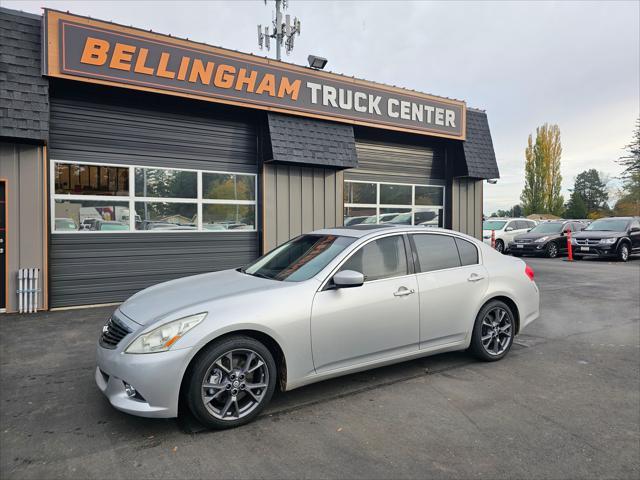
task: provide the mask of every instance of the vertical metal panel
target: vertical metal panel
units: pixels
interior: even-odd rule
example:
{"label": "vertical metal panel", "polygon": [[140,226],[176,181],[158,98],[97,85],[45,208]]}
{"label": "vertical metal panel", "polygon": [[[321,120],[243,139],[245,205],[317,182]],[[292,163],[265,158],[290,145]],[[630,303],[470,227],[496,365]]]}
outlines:
{"label": "vertical metal panel", "polygon": [[325,186],[324,198],[325,202],[324,209],[325,218],[324,225],[336,225],[335,209],[336,199],[336,186],[335,188],[336,177],[335,172],[330,170],[325,170],[324,182]]}
{"label": "vertical metal panel", "polygon": [[298,167],[289,167],[289,203],[290,207],[289,212],[289,236],[292,238],[302,233],[302,206],[301,204],[302,194],[301,183],[302,185],[301,173],[301,169]]}
{"label": "vertical metal panel", "polygon": [[313,229],[317,229],[321,228],[325,225],[324,208],[324,170],[316,167],[313,172]]}
{"label": "vertical metal panel", "polygon": [[[17,310],[16,292],[17,288],[16,273],[18,269],[32,267],[39,268],[41,272],[46,273],[47,251],[45,226],[46,202],[44,191],[43,147],[41,146],[0,142],[0,178],[7,179],[7,203],[8,207],[7,230],[7,276],[8,282],[7,311]],[[46,292],[40,292],[38,308],[46,308]],[[41,277],[38,288],[43,288],[45,281]]]}
{"label": "vertical metal panel", "polygon": [[461,178],[454,178],[452,186],[452,229],[468,234],[477,238],[481,238],[482,232],[482,180],[472,179],[463,177]]}
{"label": "vertical metal panel", "polygon": [[265,164],[263,171],[265,182],[264,203],[273,207],[265,209],[263,250],[268,251],[280,244],[300,234],[321,228],[332,227],[342,223],[342,172],[329,168],[325,169],[283,165]]}
{"label": "vertical metal panel", "polygon": [[309,168],[301,168],[301,183],[302,187],[301,192],[301,203],[302,207],[301,212],[301,216],[302,232],[308,232],[313,230],[313,207],[314,203],[313,194],[313,170]]}
{"label": "vertical metal panel", "polygon": [[336,200],[335,204],[336,226],[342,226],[344,222],[344,171],[341,170],[336,172],[336,192],[335,196]]}

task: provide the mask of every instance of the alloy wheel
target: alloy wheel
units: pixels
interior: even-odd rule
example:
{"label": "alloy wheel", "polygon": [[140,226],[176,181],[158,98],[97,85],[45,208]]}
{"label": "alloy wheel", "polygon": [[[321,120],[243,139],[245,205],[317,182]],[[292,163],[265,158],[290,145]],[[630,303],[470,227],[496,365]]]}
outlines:
{"label": "alloy wheel", "polygon": [[511,317],[504,308],[497,306],[488,311],[482,321],[481,330],[481,339],[483,347],[488,354],[494,356],[500,355],[509,347],[513,333],[513,327]]}
{"label": "alloy wheel", "polygon": [[548,254],[549,258],[553,258],[557,257],[558,253],[558,248],[556,244],[554,243],[550,243],[548,249]]}
{"label": "alloy wheel", "polygon": [[269,372],[265,361],[258,353],[250,349],[233,349],[219,356],[208,369],[202,383],[202,401],[207,410],[217,419],[226,421],[237,420],[248,415],[258,407],[264,399],[269,383]]}
{"label": "alloy wheel", "polygon": [[627,246],[626,245],[622,245],[620,248],[620,257],[622,261],[627,261],[629,256],[629,250]]}
{"label": "alloy wheel", "polygon": [[501,241],[497,241],[495,245],[495,250],[499,253],[503,253],[504,251],[504,243]]}

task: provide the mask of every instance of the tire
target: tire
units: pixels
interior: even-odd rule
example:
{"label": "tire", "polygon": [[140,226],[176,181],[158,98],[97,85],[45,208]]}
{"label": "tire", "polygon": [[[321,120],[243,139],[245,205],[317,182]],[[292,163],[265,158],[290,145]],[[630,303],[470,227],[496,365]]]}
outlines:
{"label": "tire", "polygon": [[[497,300],[493,300],[485,304],[478,314],[475,322],[469,351],[480,360],[489,362],[497,361],[505,357],[510,350],[513,343],[515,332],[515,323],[513,313],[508,305],[501,301]],[[494,322],[498,322],[496,326]],[[489,339],[487,335],[491,336]]]}
{"label": "tire", "polygon": [[[271,399],[275,389],[277,378],[277,366],[270,351],[260,342],[252,338],[238,335],[226,338],[212,344],[200,353],[192,366],[186,392],[189,409],[201,424],[211,429],[223,429],[236,427],[250,422],[258,416]],[[213,387],[207,389],[205,383]]]}
{"label": "tire", "polygon": [[629,258],[630,252],[629,246],[626,242],[622,242],[618,249],[617,257],[619,261],[623,262],[627,262]]}
{"label": "tire", "polygon": [[503,241],[501,240],[496,240],[495,245],[495,250],[499,253],[504,254],[505,252],[505,246]]}
{"label": "tire", "polygon": [[557,258],[559,254],[559,248],[556,242],[549,242],[545,250],[545,255],[549,258]]}

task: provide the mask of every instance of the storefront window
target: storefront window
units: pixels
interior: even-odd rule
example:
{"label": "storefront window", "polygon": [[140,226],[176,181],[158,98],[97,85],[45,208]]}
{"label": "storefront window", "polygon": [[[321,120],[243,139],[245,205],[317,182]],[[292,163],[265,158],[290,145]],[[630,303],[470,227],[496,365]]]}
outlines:
{"label": "storefront window", "polygon": [[[251,174],[240,174],[157,168],[91,164],[52,161],[52,200],[53,206],[52,231],[56,233],[111,231],[131,231],[142,232],[165,231],[206,231],[256,230],[256,176]],[[134,179],[129,186],[129,178]],[[202,210],[202,218],[197,214]]]}
{"label": "storefront window", "polygon": [[56,232],[69,232],[80,231],[84,232],[95,231],[116,231],[121,230],[128,231],[130,227],[130,211],[128,202],[84,200],[78,200],[56,199],[54,204],[55,218],[53,229]]}
{"label": "storefront window", "polygon": [[404,225],[418,225],[443,227],[444,187],[436,186],[402,184],[370,183],[346,181],[344,188],[345,193],[344,226],[350,226],[360,224],[369,224],[386,223]]}

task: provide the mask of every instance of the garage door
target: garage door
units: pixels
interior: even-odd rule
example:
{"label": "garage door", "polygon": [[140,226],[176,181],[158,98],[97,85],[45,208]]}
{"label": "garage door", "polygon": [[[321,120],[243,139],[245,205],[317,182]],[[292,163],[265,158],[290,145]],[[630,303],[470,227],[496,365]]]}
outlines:
{"label": "garage door", "polygon": [[52,219],[50,241],[50,306],[57,307],[119,302],[141,289],[166,280],[244,265],[258,256],[256,127],[230,109],[156,95],[74,86],[75,93],[59,86],[54,88],[51,101],[50,160]]}

